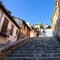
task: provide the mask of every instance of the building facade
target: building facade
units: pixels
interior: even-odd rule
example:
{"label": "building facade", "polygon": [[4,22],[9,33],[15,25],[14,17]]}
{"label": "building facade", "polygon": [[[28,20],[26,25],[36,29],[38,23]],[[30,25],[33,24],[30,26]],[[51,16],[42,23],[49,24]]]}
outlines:
{"label": "building facade", "polygon": [[20,27],[21,28],[20,37],[22,38],[26,37],[30,37],[30,33],[31,29],[25,21],[21,19],[14,17],[13,16],[14,19]]}
{"label": "building facade", "polygon": [[14,42],[19,39],[19,34],[20,36],[19,31],[20,33],[20,28],[16,22],[11,16],[9,12],[4,6],[1,2],[0,5],[0,42],[1,44],[5,44],[10,42]]}
{"label": "building facade", "polygon": [[30,37],[30,33],[31,29],[26,23],[23,19],[22,22],[22,26],[21,33],[22,31],[24,35],[28,37]]}
{"label": "building facade", "polygon": [[38,29],[40,32],[41,27],[40,29],[40,24],[34,24],[33,27]]}
{"label": "building facade", "polygon": [[36,33],[32,28],[30,32],[30,37],[36,37]]}
{"label": "building facade", "polygon": [[60,21],[60,16],[59,18],[60,14],[60,10],[59,12],[60,8],[60,1],[58,0],[56,0],[56,2],[54,12],[52,16],[52,24],[53,36],[56,37],[60,37],[60,33],[59,35],[60,31],[60,23],[59,25]]}

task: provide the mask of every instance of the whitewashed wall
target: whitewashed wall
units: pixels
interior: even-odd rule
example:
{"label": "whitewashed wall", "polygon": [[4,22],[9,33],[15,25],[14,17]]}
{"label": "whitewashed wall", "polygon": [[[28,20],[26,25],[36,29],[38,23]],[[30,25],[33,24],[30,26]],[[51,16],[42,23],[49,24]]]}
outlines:
{"label": "whitewashed wall", "polygon": [[53,33],[52,29],[48,29],[44,32],[46,33],[46,37],[53,37]]}

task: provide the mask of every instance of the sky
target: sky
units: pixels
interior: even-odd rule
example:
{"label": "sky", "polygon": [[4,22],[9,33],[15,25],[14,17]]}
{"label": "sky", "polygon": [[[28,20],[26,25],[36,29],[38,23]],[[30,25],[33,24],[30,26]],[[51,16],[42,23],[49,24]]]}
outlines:
{"label": "sky", "polygon": [[51,25],[51,21],[52,15],[54,11],[55,4],[55,0],[1,0],[6,8],[11,11],[12,15],[16,17],[20,18],[26,21],[27,22],[31,23],[32,24],[38,24],[42,22],[45,26],[45,24]]}

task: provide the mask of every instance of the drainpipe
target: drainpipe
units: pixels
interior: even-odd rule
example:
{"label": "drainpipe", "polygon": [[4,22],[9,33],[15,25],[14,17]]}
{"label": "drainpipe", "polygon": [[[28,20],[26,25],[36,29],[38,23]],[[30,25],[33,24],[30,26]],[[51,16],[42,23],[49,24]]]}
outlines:
{"label": "drainpipe", "polygon": [[[0,21],[1,21],[3,14],[3,10],[0,12],[2,12],[0,17]],[[2,3],[2,1],[0,0],[1,5]]]}
{"label": "drainpipe", "polygon": [[[0,23],[3,16],[3,10],[0,17]],[[1,33],[1,30],[0,30],[0,33]],[[1,24],[1,23],[0,24]],[[0,25],[1,26],[1,25]]]}
{"label": "drainpipe", "polygon": [[1,21],[3,14],[3,10],[1,14],[0,21]]}

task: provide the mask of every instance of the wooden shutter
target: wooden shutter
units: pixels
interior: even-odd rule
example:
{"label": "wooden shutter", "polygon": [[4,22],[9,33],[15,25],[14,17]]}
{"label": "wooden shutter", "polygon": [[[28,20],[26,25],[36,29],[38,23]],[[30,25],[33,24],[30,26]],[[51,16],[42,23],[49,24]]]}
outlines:
{"label": "wooden shutter", "polygon": [[16,35],[18,35],[19,31],[17,29],[16,31]]}
{"label": "wooden shutter", "polygon": [[13,35],[14,26],[13,25],[11,26],[10,35]]}
{"label": "wooden shutter", "polygon": [[28,31],[27,29],[27,34],[26,34],[29,38],[30,36],[30,31],[27,27]]}
{"label": "wooden shutter", "polygon": [[5,18],[2,26],[1,33],[6,34],[6,32],[8,24],[9,21]]}
{"label": "wooden shutter", "polygon": [[17,36],[17,40],[19,40],[20,36],[20,31],[19,31]]}

